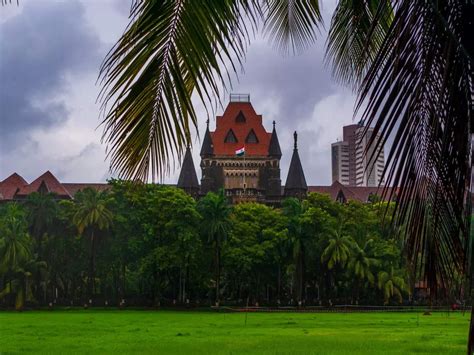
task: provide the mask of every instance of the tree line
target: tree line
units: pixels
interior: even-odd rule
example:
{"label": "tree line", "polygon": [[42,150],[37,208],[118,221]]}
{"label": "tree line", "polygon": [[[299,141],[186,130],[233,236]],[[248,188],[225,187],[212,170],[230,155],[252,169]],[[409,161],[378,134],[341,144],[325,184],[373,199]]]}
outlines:
{"label": "tree line", "polygon": [[345,204],[333,201],[326,195],[311,193],[303,200],[287,198],[279,209],[256,203],[245,203],[233,206],[228,204],[224,192],[210,193],[196,201],[182,190],[168,186],[132,183],[114,179],[108,191],[97,191],[89,188],[78,192],[73,200],[57,200],[53,194],[33,193],[22,203],[11,202],[0,205],[0,297],[3,305],[21,308],[25,305],[130,305],[153,306],[177,304],[186,305],[275,305],[394,304],[412,302],[415,280],[414,275],[402,254],[403,237],[389,221],[392,204],[375,200],[367,204],[351,201]]}

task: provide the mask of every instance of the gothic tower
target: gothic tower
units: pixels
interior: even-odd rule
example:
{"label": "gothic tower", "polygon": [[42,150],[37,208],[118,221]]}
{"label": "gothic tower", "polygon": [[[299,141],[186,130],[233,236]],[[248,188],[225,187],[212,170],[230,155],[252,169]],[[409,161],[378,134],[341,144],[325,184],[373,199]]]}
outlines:
{"label": "gothic tower", "polygon": [[297,144],[297,134],[295,130],[294,135],[294,147],[293,154],[291,160],[284,193],[285,197],[291,197],[302,198],[306,197],[308,189],[298,151]]}
{"label": "gothic tower", "polygon": [[198,198],[200,188],[193,161],[189,145],[186,150],[186,151],[178,180],[177,187],[182,189],[194,198]]}

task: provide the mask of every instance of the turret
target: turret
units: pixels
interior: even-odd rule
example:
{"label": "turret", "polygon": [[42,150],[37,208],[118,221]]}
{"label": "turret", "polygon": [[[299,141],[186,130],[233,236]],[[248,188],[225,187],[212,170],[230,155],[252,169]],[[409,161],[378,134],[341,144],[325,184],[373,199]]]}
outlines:
{"label": "turret", "polygon": [[293,153],[285,186],[285,197],[305,198],[308,189],[298,151],[297,144],[297,134],[295,130],[294,135],[294,148]]}
{"label": "turret", "polygon": [[281,158],[282,154],[280,147],[278,138],[275,127],[275,121],[273,121],[273,129],[270,141],[269,148],[268,157],[273,157],[279,159]]}
{"label": "turret", "polygon": [[199,184],[191,152],[189,145],[188,144],[182,165],[180,174],[178,180],[177,187],[182,189],[191,196],[195,198],[199,195]]}
{"label": "turret", "polygon": [[214,155],[214,149],[211,135],[209,129],[209,120],[207,120],[207,126],[206,131],[204,137],[203,143],[201,149],[201,153],[200,151],[201,158],[206,158],[210,157]]}
{"label": "turret", "polygon": [[201,158],[201,169],[202,173],[201,184],[201,193],[206,194],[210,191],[216,191],[216,178],[217,174],[216,165],[213,160],[214,154],[214,146],[211,134],[209,128],[209,120],[207,120],[207,125],[201,150],[200,154]]}
{"label": "turret", "polygon": [[278,138],[275,127],[275,121],[273,121],[273,130],[271,136],[269,145],[268,152],[269,161],[267,162],[266,175],[267,179],[266,190],[267,198],[273,203],[278,204],[273,201],[280,201],[281,197],[281,190],[280,167],[280,161],[282,154],[279,143]]}

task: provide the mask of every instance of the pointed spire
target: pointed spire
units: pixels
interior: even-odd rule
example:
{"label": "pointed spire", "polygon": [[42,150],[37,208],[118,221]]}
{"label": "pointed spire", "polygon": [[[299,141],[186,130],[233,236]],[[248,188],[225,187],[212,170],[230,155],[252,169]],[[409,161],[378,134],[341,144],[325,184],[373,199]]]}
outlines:
{"label": "pointed spire", "polygon": [[182,165],[180,174],[178,180],[177,187],[184,189],[187,192],[192,194],[195,191],[199,191],[199,184],[197,176],[192,157],[191,150],[188,144]]}
{"label": "pointed spire", "polygon": [[202,158],[214,155],[214,152],[212,138],[209,129],[209,118],[206,123],[207,123],[207,126],[200,154]]}
{"label": "pointed spire", "polygon": [[273,157],[280,159],[282,155],[282,153],[280,147],[278,138],[275,127],[275,121],[273,121],[273,129],[270,141],[269,148],[268,156]]}
{"label": "pointed spire", "polygon": [[295,130],[294,137],[294,149],[286,182],[285,187],[285,196],[295,196],[300,197],[306,194],[308,187],[305,178],[304,173],[298,152],[297,143],[297,134]]}

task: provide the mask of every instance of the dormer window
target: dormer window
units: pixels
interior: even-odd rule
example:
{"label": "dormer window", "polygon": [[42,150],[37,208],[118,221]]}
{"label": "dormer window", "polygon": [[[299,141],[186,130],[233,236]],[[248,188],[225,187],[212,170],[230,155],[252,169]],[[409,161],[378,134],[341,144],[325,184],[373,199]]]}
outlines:
{"label": "dormer window", "polygon": [[345,203],[347,201],[345,196],[343,192],[341,191],[343,190],[339,190],[338,195],[337,193],[336,201],[340,203]]}
{"label": "dormer window", "polygon": [[44,180],[42,180],[40,185],[37,191],[39,194],[43,195],[49,193],[49,190]]}
{"label": "dormer window", "polygon": [[239,113],[236,117],[235,122],[238,123],[245,123],[246,121],[246,119],[243,113],[241,112],[243,111],[239,111]]}
{"label": "dormer window", "polygon": [[245,142],[248,143],[258,143],[259,141],[253,129],[252,129],[247,136]]}
{"label": "dormer window", "polygon": [[227,134],[224,141],[226,143],[236,143],[238,142],[237,138],[234,133],[232,129],[230,129]]}

